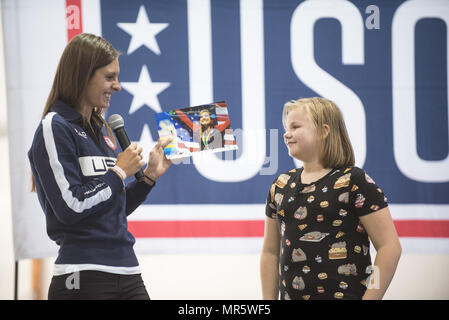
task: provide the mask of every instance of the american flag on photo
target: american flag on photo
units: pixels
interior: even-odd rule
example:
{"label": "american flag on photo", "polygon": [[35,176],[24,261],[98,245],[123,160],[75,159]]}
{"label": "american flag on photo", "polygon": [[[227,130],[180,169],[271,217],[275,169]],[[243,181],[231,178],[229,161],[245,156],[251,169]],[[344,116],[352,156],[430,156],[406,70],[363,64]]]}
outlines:
{"label": "american flag on photo", "polygon": [[174,121],[176,130],[177,130],[177,134],[179,139],[177,143],[178,152],[182,153],[186,153],[191,154],[189,153],[200,151],[200,147],[198,143],[193,141],[193,139],[191,133],[183,127],[176,121]]}
{"label": "american flag on photo", "polygon": [[[139,253],[214,252],[260,252],[264,230],[264,203],[272,181],[280,174],[299,165],[289,155],[283,142],[282,108],[285,102],[300,97],[322,96],[335,101],[342,111],[356,155],[356,164],[370,174],[387,196],[391,213],[405,253],[449,253],[449,174],[446,73],[446,30],[441,21],[448,21],[447,11],[429,5],[423,10],[418,1],[381,2],[377,4],[384,18],[380,30],[366,30],[363,19],[366,6],[365,0],[341,1],[337,7],[333,1],[275,0],[77,0],[56,1],[3,0],[2,5],[7,81],[8,110],[11,163],[18,164],[13,169],[18,178],[11,180],[16,256],[20,259],[57,250],[45,233],[44,218],[29,214],[41,209],[24,186],[29,184],[29,168],[21,163],[33,136],[31,131],[40,115],[35,104],[43,105],[53,78],[57,62],[67,42],[82,31],[104,36],[119,52],[121,91],[114,94],[108,112],[122,115],[130,139],[140,144],[147,156],[158,137],[154,114],[171,110],[171,106],[197,106],[224,100],[232,107],[228,115],[217,104],[217,125],[232,119],[232,128],[224,131],[225,146],[240,146],[231,159],[221,159],[217,153],[187,158],[175,165],[162,177],[145,202],[129,218],[129,229],[137,239],[136,249]],[[190,141],[185,128],[179,128],[186,152],[199,148]],[[190,121],[199,121],[192,115]]]}

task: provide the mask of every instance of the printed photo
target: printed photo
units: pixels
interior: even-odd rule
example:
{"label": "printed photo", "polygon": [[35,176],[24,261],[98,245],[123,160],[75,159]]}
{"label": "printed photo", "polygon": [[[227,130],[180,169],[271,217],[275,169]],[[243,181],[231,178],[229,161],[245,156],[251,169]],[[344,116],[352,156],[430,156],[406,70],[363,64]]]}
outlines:
{"label": "printed photo", "polygon": [[219,152],[238,149],[232,130],[226,102],[224,101],[199,106],[176,109],[156,114],[156,119],[158,131],[160,138],[167,138],[171,136],[177,136],[164,150],[165,154],[168,159],[174,159],[187,157],[196,152]]}

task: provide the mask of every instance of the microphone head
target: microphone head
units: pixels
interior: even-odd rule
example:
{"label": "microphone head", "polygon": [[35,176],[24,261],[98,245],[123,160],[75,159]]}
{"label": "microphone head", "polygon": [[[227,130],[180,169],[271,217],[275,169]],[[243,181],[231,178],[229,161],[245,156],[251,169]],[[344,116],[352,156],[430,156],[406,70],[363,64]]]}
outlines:
{"label": "microphone head", "polygon": [[118,114],[114,114],[110,116],[108,120],[108,124],[112,130],[114,130],[124,127],[124,121],[122,117]]}

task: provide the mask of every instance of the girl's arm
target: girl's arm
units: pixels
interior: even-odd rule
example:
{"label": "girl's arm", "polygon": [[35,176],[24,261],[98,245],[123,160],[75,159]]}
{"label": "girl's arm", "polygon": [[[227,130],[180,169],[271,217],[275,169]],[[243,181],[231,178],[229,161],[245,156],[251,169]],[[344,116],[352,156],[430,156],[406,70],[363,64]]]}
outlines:
{"label": "girl's arm", "polygon": [[362,299],[367,300],[377,300],[382,299],[391,281],[396,270],[401,253],[401,247],[389,209],[386,207],[376,212],[360,217],[360,220],[368,234],[377,252],[371,277],[369,283],[367,283],[368,287]]}
{"label": "girl's arm", "polygon": [[265,222],[264,240],[262,250],[260,262],[260,268],[262,291],[262,298],[265,300],[277,300],[279,296],[279,264],[280,242],[280,236],[277,225],[276,219],[266,217]]}

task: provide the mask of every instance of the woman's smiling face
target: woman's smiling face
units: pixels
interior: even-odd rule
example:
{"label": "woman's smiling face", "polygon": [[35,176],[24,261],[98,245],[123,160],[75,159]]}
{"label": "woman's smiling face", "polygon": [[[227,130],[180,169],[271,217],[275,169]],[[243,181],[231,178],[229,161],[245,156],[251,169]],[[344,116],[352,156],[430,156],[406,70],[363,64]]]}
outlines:
{"label": "woman's smiling face", "polygon": [[90,79],[87,90],[86,96],[84,102],[86,106],[100,108],[104,109],[109,107],[112,93],[115,92],[120,91],[121,89],[118,79],[118,77],[120,70],[118,59],[116,59],[109,64],[96,70],[94,76]]}

